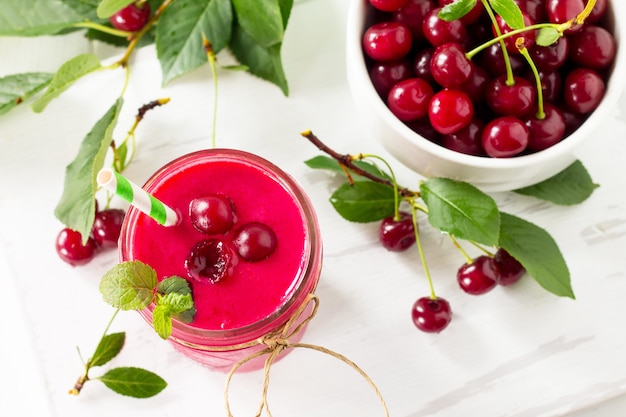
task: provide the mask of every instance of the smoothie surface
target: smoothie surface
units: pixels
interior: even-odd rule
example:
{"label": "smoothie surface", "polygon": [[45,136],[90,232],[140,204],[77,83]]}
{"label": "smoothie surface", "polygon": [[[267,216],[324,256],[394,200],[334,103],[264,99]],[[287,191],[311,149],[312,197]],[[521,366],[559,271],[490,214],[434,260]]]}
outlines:
{"label": "smoothie surface", "polygon": [[[301,272],[306,267],[303,253],[307,237],[301,211],[293,196],[277,181],[260,167],[233,160],[213,160],[209,163],[189,164],[168,176],[167,180],[150,189],[150,193],[175,210],[182,216],[178,226],[164,227],[142,213],[137,216],[132,239],[132,259],[142,261],[156,270],[159,280],[172,276],[179,276],[187,279],[191,286],[197,311],[192,326],[210,330],[226,330],[238,328],[251,324],[272,314],[289,298],[302,279]],[[276,250],[266,259],[254,263],[235,258],[229,275],[216,283],[189,278],[184,263],[192,248],[199,242],[212,237],[196,230],[190,222],[188,208],[192,199],[215,193],[227,195],[234,204],[236,220],[231,230],[218,236],[229,243],[238,227],[249,222],[261,222],[272,228],[277,238]]]}

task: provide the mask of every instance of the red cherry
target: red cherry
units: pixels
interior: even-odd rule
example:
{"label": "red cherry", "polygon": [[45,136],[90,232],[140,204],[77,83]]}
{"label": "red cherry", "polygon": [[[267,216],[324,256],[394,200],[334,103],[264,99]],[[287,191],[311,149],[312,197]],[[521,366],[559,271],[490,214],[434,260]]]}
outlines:
{"label": "red cherry", "polygon": [[563,139],[565,133],[566,127],[565,121],[561,112],[556,106],[546,102],[544,106],[545,117],[541,119],[537,118],[535,113],[526,119],[525,123],[529,131],[529,139],[527,149],[534,151],[540,151],[549,148]]}
{"label": "red cherry", "polygon": [[393,86],[390,91],[387,98],[387,104],[392,113],[402,121],[409,121],[418,119],[427,115],[430,101],[434,93],[432,88],[428,82],[418,78],[411,78],[400,82]]}
{"label": "red cherry", "polygon": [[566,75],[563,87],[563,95],[566,106],[572,111],[577,113],[586,114],[591,113],[599,104],[604,96],[605,88],[605,84],[601,76],[593,70],[585,68],[576,68]]}
{"label": "red cherry", "polygon": [[91,261],[95,256],[97,245],[93,238],[88,238],[87,243],[83,245],[82,236],[80,233],[69,228],[63,228],[57,236],[55,246],[58,255],[63,261],[73,266],[83,265]]}
{"label": "red cherry", "polygon": [[379,227],[379,239],[383,246],[389,251],[400,252],[405,250],[412,246],[416,241],[412,215],[406,212],[400,212],[400,217],[397,221],[393,216],[383,219]]}
{"label": "red cherry", "polygon": [[277,243],[277,239],[273,230],[268,226],[262,223],[254,222],[243,225],[236,233],[233,239],[233,243],[239,255],[246,261],[251,262],[255,262],[263,260],[269,257],[275,250]]}
{"label": "red cherry", "polygon": [[528,129],[520,119],[512,116],[504,116],[490,121],[483,130],[482,135],[482,144],[485,151],[489,156],[496,158],[500,158],[516,156],[526,149],[529,139],[529,133]]}
{"label": "red cherry", "polygon": [[497,285],[498,275],[498,270],[493,258],[489,256],[484,255],[476,258],[470,263],[462,265],[457,272],[457,280],[460,286],[466,293],[474,295],[480,295],[489,292]]}
{"label": "red cherry", "polygon": [[387,12],[391,12],[399,9],[406,5],[409,0],[369,0],[371,5],[379,10]]}
{"label": "red cherry", "polygon": [[394,61],[385,61],[373,63],[369,72],[370,78],[374,87],[380,96],[386,98],[391,88],[397,83],[413,76],[413,72],[409,61],[405,59]]}
{"label": "red cherry", "polygon": [[363,38],[363,45],[365,53],[372,59],[380,61],[388,61],[397,60],[405,57],[411,49],[412,41],[412,36],[408,27],[401,23],[392,21],[378,23],[371,26],[365,31]]}
{"label": "red cherry", "polygon": [[120,233],[125,214],[124,210],[118,209],[107,209],[96,212],[92,230],[92,234],[95,241],[100,247],[115,247],[117,246]]}
{"label": "red cherry", "polygon": [[474,108],[471,100],[465,92],[451,89],[444,89],[435,94],[431,100],[429,108],[429,119],[434,129],[441,134],[447,134],[454,133],[467,126],[470,122],[474,115]]}
{"label": "red cherry", "polygon": [[115,28],[126,31],[133,32],[140,30],[145,26],[149,19],[151,11],[150,6],[148,2],[144,2],[139,5],[137,3],[133,3],[125,7],[110,17],[110,22]]}
{"label": "red cherry", "polygon": [[207,196],[194,199],[189,203],[189,214],[191,222],[195,229],[204,234],[219,234],[227,232],[232,226],[235,220],[234,206],[229,198],[223,195],[217,194],[213,194]]}
{"label": "red cherry", "polygon": [[520,280],[526,271],[519,261],[518,261],[505,250],[499,247],[494,256],[494,261],[498,270],[498,277],[497,282],[499,285],[506,286],[511,285]]}
{"label": "red cherry", "polygon": [[471,77],[473,70],[473,64],[466,56],[463,48],[459,43],[453,42],[449,42],[436,47],[431,58],[430,68],[432,76],[438,84],[446,88],[458,88],[465,84]]}
{"label": "red cherry", "polygon": [[226,242],[219,239],[202,240],[193,247],[185,262],[185,267],[190,278],[200,281],[208,280],[211,283],[216,283],[224,279],[228,274],[232,264],[234,255]]}
{"label": "red cherry", "polygon": [[411,313],[413,322],[419,330],[429,333],[436,333],[440,332],[447,327],[451,320],[452,314],[448,301],[440,297],[434,298],[426,297],[422,297],[415,302],[412,308],[412,313]]}

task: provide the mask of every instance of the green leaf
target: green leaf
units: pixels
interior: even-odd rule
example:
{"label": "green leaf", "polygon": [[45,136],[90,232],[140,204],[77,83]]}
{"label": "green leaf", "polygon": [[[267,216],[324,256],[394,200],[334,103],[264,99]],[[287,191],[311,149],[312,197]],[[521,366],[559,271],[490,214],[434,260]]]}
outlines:
{"label": "green leaf", "polygon": [[295,0],[278,0],[281,13],[283,22],[283,29],[287,28],[289,18],[293,7],[294,1]]}
{"label": "green leaf", "polygon": [[92,228],[95,212],[95,195],[98,188],[96,178],[98,171],[102,168],[107,151],[112,141],[112,136],[123,101],[121,97],[94,126],[81,143],[77,156],[66,168],[63,192],[61,198],[54,211],[55,216],[68,227],[81,233],[84,242],[86,243]]}
{"label": "green leaf", "polygon": [[154,300],[154,290],[157,286],[157,276],[155,271],[150,266],[139,261],[127,261],[118,264],[111,269],[102,277],[99,288],[105,302],[117,308],[124,310],[140,310],[146,308]]}
{"label": "green leaf", "polygon": [[176,316],[181,321],[188,323],[192,322],[195,315],[196,311],[191,293],[192,293],[188,281],[180,277],[168,277],[160,282],[158,286],[157,291],[164,296],[157,300],[157,306],[159,305],[168,304],[171,308],[171,314]]}
{"label": "green leaf", "polygon": [[531,186],[516,190],[517,193],[534,197],[551,202],[558,205],[571,205],[580,204],[590,197],[593,191],[600,186],[595,183],[582,163],[578,160],[556,175],[540,183]]}
{"label": "green leaf", "polygon": [[499,246],[503,248],[523,265],[529,274],[546,290],[558,296],[575,298],[571,285],[568,267],[554,239],[543,229],[529,222],[515,216],[505,213],[501,213],[501,226]]}
{"label": "green leaf", "polygon": [[176,314],[184,311],[189,309],[193,307],[193,300],[191,294],[180,294],[175,292],[171,292],[158,299],[157,300],[157,306],[162,305],[166,305],[171,309],[172,314]]}
{"label": "green leaf", "polygon": [[175,293],[183,295],[191,294],[191,289],[187,280],[180,277],[174,276],[163,279],[158,285],[157,290],[160,294],[165,295],[171,293]]}
{"label": "green leaf", "polygon": [[127,6],[135,2],[135,0],[102,0],[98,6],[97,13],[98,17],[103,18],[109,18],[118,11]]}
{"label": "green leaf", "polygon": [[107,363],[112,359],[117,356],[123,347],[125,342],[125,333],[123,332],[106,335],[101,339],[90,361],[90,366],[101,366]]}
{"label": "green leaf", "polygon": [[141,368],[131,367],[118,367],[110,370],[97,379],[101,380],[106,386],[117,393],[128,396],[138,398],[146,398],[151,397],[161,392],[168,384],[159,376],[151,372]]}
{"label": "green leaf", "polygon": [[152,323],[153,327],[156,332],[162,339],[166,340],[171,335],[172,329],[172,322],[171,318],[172,312],[172,308],[167,304],[160,304],[156,305],[152,313]]}
{"label": "green leaf", "polygon": [[231,38],[233,19],[233,13],[230,0],[177,0],[167,7],[160,18],[156,30],[156,48],[162,71],[164,85],[168,83],[175,78],[183,75],[207,63],[207,57],[203,45],[203,34],[207,37],[216,53],[228,45]]}
{"label": "green leaf", "polygon": [[563,35],[563,34],[554,28],[550,27],[548,28],[541,28],[538,32],[536,36],[536,44],[546,47],[551,45],[558,41]]}
{"label": "green leaf", "polygon": [[441,20],[450,21],[456,20],[461,18],[471,11],[477,3],[477,0],[457,0],[453,2],[446,5],[439,11],[438,16]]}
{"label": "green leaf", "polygon": [[[345,173],[338,161],[333,158],[322,155],[320,155],[303,162],[309,167],[313,169],[327,170],[341,174],[345,176]],[[380,178],[391,180],[391,177],[376,164],[366,161],[353,161],[354,164],[365,171]],[[356,181],[362,181],[364,180],[371,181],[370,179],[360,175],[355,174],[351,171],[352,178]]]}
{"label": "green leaf", "polygon": [[50,82],[48,88],[44,94],[31,105],[35,112],[42,112],[45,108],[52,100],[60,95],[79,79],[88,74],[102,68],[99,58],[93,54],[81,54],[65,62],[58,70]]}
{"label": "green leaf", "polygon": [[261,78],[274,84],[280,88],[286,97],[289,93],[289,89],[281,58],[281,51],[282,43],[278,43],[268,47],[260,45],[237,25],[235,25],[229,46],[234,55],[239,62],[248,67],[251,73]]}
{"label": "green leaf", "polygon": [[353,184],[346,183],[341,186],[332,194],[330,199],[331,203],[337,212],[347,220],[362,223],[377,221],[394,214],[395,207],[394,192],[392,187],[369,181],[360,181]]}
{"label": "green leaf", "polygon": [[0,115],[4,114],[45,88],[51,81],[53,74],[40,72],[33,72],[31,73],[14,74],[0,78]]}
{"label": "green leaf", "polygon": [[489,0],[489,3],[494,10],[507,24],[511,29],[520,29],[525,27],[524,19],[521,10],[514,0]]}
{"label": "green leaf", "polygon": [[85,17],[74,9],[73,5],[63,0],[2,0],[2,4],[0,8],[0,36],[30,36],[53,35],[58,33],[74,24],[84,21]]}
{"label": "green leaf", "polygon": [[428,219],[433,227],[462,239],[492,246],[497,245],[500,228],[500,219],[498,207],[492,198],[475,187],[467,183],[443,178],[432,178],[420,184],[421,197],[428,208]]}
{"label": "green leaf", "polygon": [[282,42],[284,35],[283,11],[278,0],[257,0],[253,1],[247,0],[232,0],[239,27],[258,45],[264,47],[268,47]]}

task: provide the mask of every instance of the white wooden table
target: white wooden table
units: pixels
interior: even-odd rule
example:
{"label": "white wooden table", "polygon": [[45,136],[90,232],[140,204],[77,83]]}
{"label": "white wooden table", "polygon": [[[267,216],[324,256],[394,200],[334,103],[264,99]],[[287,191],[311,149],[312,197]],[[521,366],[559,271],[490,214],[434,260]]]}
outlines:
{"label": "white wooden table", "polygon": [[[504,209],[546,228],[557,240],[570,266],[577,301],[555,298],[527,278],[514,287],[474,298],[459,291],[453,276],[462,260],[444,237],[425,227],[425,247],[439,294],[449,299],[455,312],[453,324],[440,335],[427,335],[414,329],[409,313],[413,301],[428,292],[416,251],[396,255],[383,250],[376,242],[376,225],[353,225],[339,218],[327,201],[334,183],[326,173],[310,171],[302,161],[320,154],[298,134],[308,128],[340,152],[371,152],[393,160],[363,128],[352,104],[345,77],[344,32],[348,1],[319,0],[298,4],[293,12],[284,49],[284,61],[292,92],[286,99],[277,88],[244,73],[219,72],[218,146],[241,148],[267,157],[295,176],[304,186],[318,210],[325,246],[325,264],[318,292],[322,307],[303,340],[338,351],[357,362],[377,384],[395,417],[457,417],[461,415],[495,417],[622,417],[626,409],[626,329],[626,257],[626,175],[625,100],[579,156],[601,187],[581,206],[562,208],[510,193],[493,195]],[[62,190],[65,165],[73,159],[83,137],[114,100],[123,80],[121,72],[99,73],[82,80],[40,115],[23,106],[0,119],[0,286],[3,290],[4,319],[0,355],[4,360],[0,376],[0,416],[122,416],[225,415],[223,403],[224,374],[213,373],[178,355],[132,311],[117,316],[112,331],[127,331],[127,345],[111,366],[141,366],[161,374],[169,383],[167,390],[152,399],[136,400],[113,394],[96,381],[89,382],[79,398],[66,394],[83,369],[75,347],[88,357],[113,311],[101,299],[97,289],[101,275],[117,261],[115,251],[104,252],[89,266],[72,268],[58,260],[53,241],[61,226],[52,214]],[[171,97],[171,103],[149,114],[138,129],[139,152],[127,175],[140,183],[162,164],[183,153],[210,146],[212,82],[206,67],[162,89],[154,49],[146,48],[132,62],[132,76],[117,134],[123,136],[139,106],[158,97]],[[296,350],[273,368],[269,396],[274,415],[318,416],[383,415],[378,402],[366,384],[348,366],[318,353]],[[80,37],[60,39],[0,39],[0,75],[30,70],[53,70],[66,59],[90,48]],[[252,415],[260,395],[260,372],[236,375],[230,399],[235,415]],[[402,184],[416,184],[419,177],[395,163]]]}

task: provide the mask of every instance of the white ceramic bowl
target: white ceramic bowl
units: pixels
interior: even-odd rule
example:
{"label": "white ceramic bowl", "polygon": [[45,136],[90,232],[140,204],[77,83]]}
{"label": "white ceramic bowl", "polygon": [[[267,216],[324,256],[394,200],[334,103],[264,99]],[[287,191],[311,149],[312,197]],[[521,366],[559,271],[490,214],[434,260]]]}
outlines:
{"label": "white ceramic bowl", "polygon": [[[446,149],[419,135],[394,116],[377,93],[370,80],[362,49],[362,40],[369,0],[352,0],[347,23],[347,76],[354,103],[365,124],[373,137],[381,142],[388,151],[403,164],[425,177],[445,177],[466,181],[487,192],[505,191],[517,189],[538,183],[558,173],[578,159],[576,152],[582,142],[594,134],[600,123],[610,114],[623,90],[626,78],[626,42],[622,42],[620,28],[616,26],[613,32],[617,43],[617,53],[611,76],[607,84],[605,95],[600,105],[574,133],[551,148],[532,154],[509,158],[492,158],[467,155]],[[622,0],[611,0],[608,11],[611,22],[621,22],[626,16],[626,2]]]}

